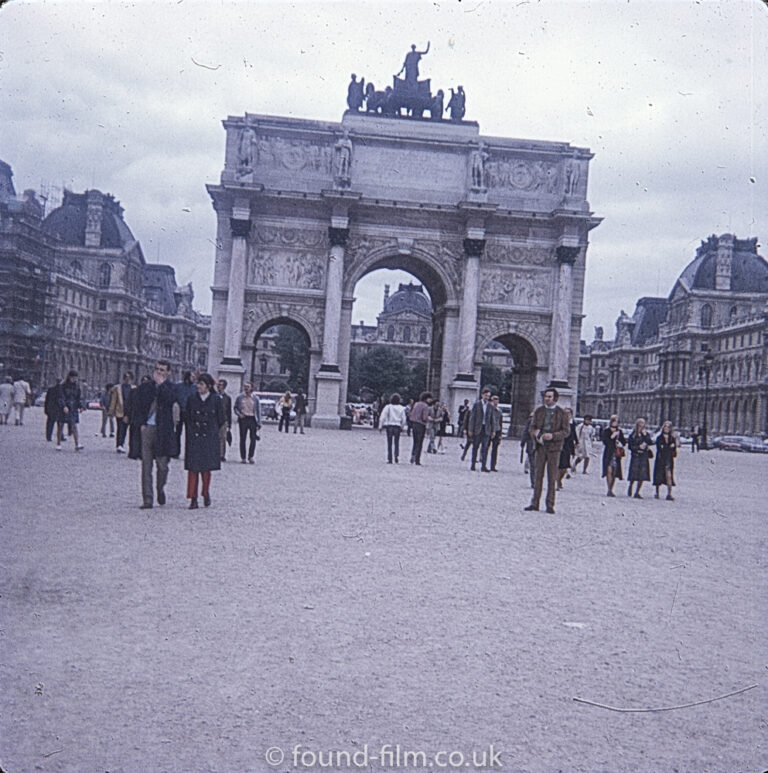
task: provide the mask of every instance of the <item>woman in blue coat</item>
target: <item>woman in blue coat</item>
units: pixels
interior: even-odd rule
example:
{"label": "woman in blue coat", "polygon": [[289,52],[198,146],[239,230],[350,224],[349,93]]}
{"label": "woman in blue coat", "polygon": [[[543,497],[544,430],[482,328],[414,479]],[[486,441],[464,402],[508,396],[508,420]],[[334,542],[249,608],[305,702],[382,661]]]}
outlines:
{"label": "woman in blue coat", "polygon": [[185,468],[188,472],[187,487],[187,496],[190,500],[189,510],[198,508],[198,478],[202,478],[202,491],[203,503],[207,507],[211,504],[210,491],[211,471],[220,469],[221,464],[220,445],[220,429],[226,421],[222,400],[214,389],[214,380],[208,373],[202,373],[197,380],[197,391],[188,398],[185,414]]}

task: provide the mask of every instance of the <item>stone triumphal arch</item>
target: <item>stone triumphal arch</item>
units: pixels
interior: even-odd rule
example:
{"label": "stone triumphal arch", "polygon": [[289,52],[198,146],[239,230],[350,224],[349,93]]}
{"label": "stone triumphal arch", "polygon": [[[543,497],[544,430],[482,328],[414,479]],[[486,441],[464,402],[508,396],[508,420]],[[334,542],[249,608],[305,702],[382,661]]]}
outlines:
{"label": "stone triumphal arch", "polygon": [[207,186],[218,218],[209,369],[238,385],[252,360],[255,336],[271,324],[288,322],[305,332],[310,350],[309,384],[314,426],[338,427],[345,400],[355,283],[377,268],[402,268],[417,277],[429,292],[433,305],[429,389],[456,409],[464,397],[475,398],[484,350],[492,340],[507,345],[515,360],[515,424],[520,424],[541,388],[556,384],[567,402],[576,386],[586,248],[589,230],[598,224],[586,200],[590,151],[567,144],[481,136],[477,122],[368,114],[349,109],[338,123],[249,114],[227,117],[225,161],[220,183]]}

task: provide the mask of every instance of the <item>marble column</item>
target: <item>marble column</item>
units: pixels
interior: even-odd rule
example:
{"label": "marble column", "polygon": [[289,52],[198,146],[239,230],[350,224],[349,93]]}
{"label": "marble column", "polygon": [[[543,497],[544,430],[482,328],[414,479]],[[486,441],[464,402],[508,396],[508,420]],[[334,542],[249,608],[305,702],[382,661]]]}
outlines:
{"label": "marble column", "polygon": [[552,322],[552,330],[550,364],[550,381],[549,385],[560,389],[570,389],[568,381],[570,344],[572,322],[573,266],[578,256],[580,248],[571,246],[559,246],[556,251],[556,255],[559,266]]}
{"label": "marble column", "polygon": [[464,238],[465,262],[464,266],[462,299],[459,313],[458,336],[456,347],[458,352],[457,363],[458,372],[450,386],[452,415],[457,415],[458,408],[465,399],[476,400],[478,386],[474,371],[475,342],[477,327],[477,310],[479,294],[480,258],[484,251],[485,239],[479,238]]}
{"label": "marble column", "polygon": [[477,308],[479,292],[480,258],[483,252],[485,244],[485,239],[472,239],[466,238],[464,242],[465,260],[462,302],[460,310],[458,352],[459,350],[457,379],[466,380],[461,377],[470,376],[474,382],[474,365],[475,343],[477,323]]}
{"label": "marble column", "polygon": [[349,228],[330,226],[328,232],[331,245],[328,257],[326,276],[326,289],[322,353],[322,362],[316,376],[317,393],[315,413],[312,418],[312,427],[339,429],[340,425],[339,407],[341,399],[342,377],[339,366],[339,341],[341,320],[343,285],[344,254],[349,234]]}
{"label": "marble column", "polygon": [[232,235],[232,245],[228,289],[224,347],[224,355],[218,370],[218,375],[228,380],[232,389],[241,387],[244,369],[241,358],[246,278],[247,239],[251,225],[248,211],[230,217],[230,224]]}
{"label": "marble column", "polygon": [[573,316],[573,266],[581,248],[560,245],[556,251],[557,261],[559,265],[555,293],[555,301],[552,313],[552,336],[550,350],[549,377],[549,387],[555,387],[560,394],[560,403],[564,408],[572,407],[575,400],[575,390],[568,382],[568,372],[570,364],[571,336],[571,320]]}
{"label": "marble column", "polygon": [[343,286],[344,254],[349,234],[349,228],[329,227],[329,235],[331,246],[328,258],[326,277],[326,290],[323,341],[323,358],[321,370],[326,371],[339,372],[339,358],[338,353],[341,313]]}

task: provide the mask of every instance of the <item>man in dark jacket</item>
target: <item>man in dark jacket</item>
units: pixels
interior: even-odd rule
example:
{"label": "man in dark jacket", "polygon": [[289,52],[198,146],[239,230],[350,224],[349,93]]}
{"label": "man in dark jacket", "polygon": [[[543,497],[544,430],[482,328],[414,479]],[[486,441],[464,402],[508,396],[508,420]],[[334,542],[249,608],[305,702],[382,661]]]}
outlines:
{"label": "man in dark jacket", "polygon": [[217,393],[221,399],[224,413],[225,422],[220,428],[219,432],[220,448],[220,456],[222,462],[226,461],[226,452],[228,435],[231,443],[232,409],[232,399],[226,392],[228,382],[224,379],[219,379],[216,385]]}
{"label": "man in dark jacket", "polygon": [[301,388],[299,388],[296,395],[294,408],[296,415],[296,421],[294,427],[294,435],[299,429],[301,434],[305,434],[304,431],[305,420],[307,411],[307,399]]}
{"label": "man in dark jacket", "polygon": [[493,422],[492,415],[493,407],[490,402],[491,390],[487,387],[482,390],[481,397],[474,404],[470,410],[467,429],[468,442],[472,442],[471,470],[475,472],[478,452],[479,448],[481,459],[481,471],[489,472],[487,465],[488,450],[493,431]]}
{"label": "man in dark jacket", "polygon": [[142,470],[141,480],[143,504],[140,509],[151,509],[153,505],[153,485],[152,464],[154,459],[157,469],[157,503],[164,506],[166,500],[164,489],[168,474],[169,458],[177,454],[177,441],[174,423],[173,405],[177,402],[177,393],[173,384],[168,380],[171,368],[170,363],[165,360],[158,360],[155,365],[153,379],[142,384],[137,388],[132,404],[135,422],[140,425]]}
{"label": "man in dark jacket", "polygon": [[536,441],[534,489],[531,504],[524,509],[528,511],[538,511],[543,485],[544,472],[546,468],[548,486],[546,500],[546,512],[554,515],[555,495],[557,482],[559,459],[565,437],[570,431],[569,420],[564,410],[556,405],[559,395],[555,388],[547,388],[543,394],[544,404],[535,409],[528,433]]}

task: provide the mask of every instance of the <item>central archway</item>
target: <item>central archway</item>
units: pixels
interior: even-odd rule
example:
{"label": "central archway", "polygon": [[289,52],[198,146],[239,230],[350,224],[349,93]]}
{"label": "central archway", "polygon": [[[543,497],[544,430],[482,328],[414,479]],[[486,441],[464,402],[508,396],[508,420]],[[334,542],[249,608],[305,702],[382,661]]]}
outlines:
{"label": "central archway", "polygon": [[[443,349],[446,338],[445,331],[447,320],[451,319],[455,322],[459,316],[455,282],[440,264],[436,257],[429,252],[412,247],[402,251],[394,251],[391,246],[371,251],[361,259],[353,262],[345,274],[342,307],[342,320],[340,342],[340,363],[343,380],[342,394],[346,397],[349,379],[349,365],[353,323],[352,316],[356,285],[364,277],[380,269],[402,271],[414,277],[423,287],[431,302],[431,313],[428,323],[429,352],[427,362],[425,387],[434,394],[439,396],[450,375],[446,373],[446,356]],[[418,325],[410,335],[419,338],[423,336],[422,326]]]}

